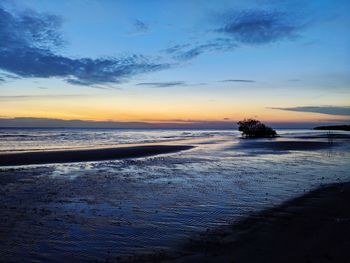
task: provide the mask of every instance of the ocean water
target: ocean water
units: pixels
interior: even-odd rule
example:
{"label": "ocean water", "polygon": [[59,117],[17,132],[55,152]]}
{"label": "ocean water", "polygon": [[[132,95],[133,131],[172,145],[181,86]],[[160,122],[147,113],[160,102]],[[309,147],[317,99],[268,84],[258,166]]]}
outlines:
{"label": "ocean water", "polygon": [[[14,128],[0,129],[0,152],[40,151],[41,150],[53,150],[102,147],[111,147],[128,144],[161,143],[174,142],[174,141],[205,138],[210,138],[217,139],[225,136],[233,140],[239,139],[240,133],[235,130],[178,130],[126,129],[43,129],[37,128],[33,129],[29,128],[21,129]],[[277,132],[284,138],[288,138],[318,136],[326,136],[326,132],[302,129],[284,129]],[[337,131],[337,134],[349,135],[348,132]]]}
{"label": "ocean water", "polygon": [[14,128],[4,129],[0,129],[0,152],[51,150],[99,147],[112,147],[120,145],[131,144],[156,143],[169,142],[193,138],[210,137],[220,135],[226,135],[237,136],[240,134],[236,131],[232,131],[184,130],[166,130],[118,129],[29,129],[18,129]]}
{"label": "ocean water", "polygon": [[[0,152],[90,147],[106,147],[129,144],[152,143],[190,144],[197,147],[187,151],[143,158],[96,162],[5,167],[0,168],[0,258],[15,260],[28,259],[41,262],[71,260],[106,260],[155,250],[172,248],[182,244],[190,237],[208,229],[234,222],[263,209],[274,206],[324,184],[350,180],[350,146],[349,133],[337,132],[331,142],[327,137],[327,132],[307,130],[279,130],[280,138],[254,141],[248,148],[236,131],[135,130],[21,129],[0,129]],[[270,143],[289,141],[328,143],[329,147],[307,150],[303,148],[291,150],[254,147],[254,143]]]}

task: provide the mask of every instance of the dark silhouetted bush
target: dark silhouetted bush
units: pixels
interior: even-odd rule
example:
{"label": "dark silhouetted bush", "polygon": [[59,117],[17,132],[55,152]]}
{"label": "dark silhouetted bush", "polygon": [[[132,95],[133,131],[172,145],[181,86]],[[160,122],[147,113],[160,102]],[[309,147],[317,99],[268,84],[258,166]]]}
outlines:
{"label": "dark silhouetted bush", "polygon": [[276,137],[277,135],[276,131],[260,122],[260,121],[253,119],[244,119],[243,121],[239,121],[238,123],[239,127],[239,131],[242,132],[242,136],[246,137],[247,138],[262,138],[266,137],[269,138]]}

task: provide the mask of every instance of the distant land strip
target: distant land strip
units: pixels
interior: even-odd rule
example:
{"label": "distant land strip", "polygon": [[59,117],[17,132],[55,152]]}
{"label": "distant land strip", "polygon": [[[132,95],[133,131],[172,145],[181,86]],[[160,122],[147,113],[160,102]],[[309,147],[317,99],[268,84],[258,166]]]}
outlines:
{"label": "distant land strip", "polygon": [[335,130],[346,131],[350,131],[350,125],[337,125],[333,126],[319,126],[314,128],[314,130]]}
{"label": "distant land strip", "polygon": [[18,153],[0,154],[0,166],[12,166],[25,165],[38,164],[61,163],[81,162],[109,160],[142,157],[150,156],[154,155],[172,153],[193,148],[193,146],[183,145],[144,145],[140,146],[123,147],[109,148],[69,150],[51,151],[30,152]]}

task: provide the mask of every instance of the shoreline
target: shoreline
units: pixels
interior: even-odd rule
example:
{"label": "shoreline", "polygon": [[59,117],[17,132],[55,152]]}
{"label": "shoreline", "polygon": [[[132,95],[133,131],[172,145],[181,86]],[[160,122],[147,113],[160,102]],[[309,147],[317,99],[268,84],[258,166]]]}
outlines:
{"label": "shoreline", "polygon": [[0,166],[15,166],[39,164],[66,163],[78,162],[99,161],[122,159],[144,157],[162,154],[174,153],[177,152],[191,149],[195,146],[185,145],[141,145],[137,146],[128,146],[109,148],[86,149],[72,150],[39,151],[33,152],[24,152],[14,153],[0,154]]}
{"label": "shoreline", "polygon": [[242,263],[249,262],[345,262],[350,259],[350,237],[350,182],[346,183],[338,183],[322,186],[303,195],[287,201],[280,205],[249,216],[235,223],[206,231],[186,240],[178,247],[168,251],[150,252],[150,254],[138,255],[122,259],[128,262],[236,262]]}

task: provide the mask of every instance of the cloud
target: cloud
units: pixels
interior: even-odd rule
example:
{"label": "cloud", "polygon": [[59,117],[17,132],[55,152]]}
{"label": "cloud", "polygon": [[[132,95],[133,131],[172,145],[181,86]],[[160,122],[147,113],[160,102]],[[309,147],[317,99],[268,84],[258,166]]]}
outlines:
{"label": "cloud", "polygon": [[233,38],[238,42],[245,44],[264,44],[274,42],[285,39],[291,39],[296,37],[299,30],[299,26],[297,26],[289,16],[285,13],[275,11],[255,10],[249,10],[238,12],[234,11],[231,13],[227,14],[225,25],[217,30],[217,31]]}
{"label": "cloud", "polygon": [[5,80],[18,79],[19,79],[19,77],[15,75],[2,72],[0,72],[0,78],[2,78],[5,82]]}
{"label": "cloud", "polygon": [[183,50],[183,49],[191,46],[190,44],[177,44],[163,50],[161,51],[168,53],[168,54],[172,54],[177,52]]}
{"label": "cloud", "polygon": [[211,52],[216,52],[234,50],[237,46],[231,39],[225,38],[218,38],[202,43],[188,44],[176,45],[168,48],[164,50],[167,54],[172,54],[173,58],[180,60],[190,60],[199,56],[204,53]]}
{"label": "cloud", "polygon": [[255,80],[241,79],[226,79],[228,80],[223,80],[219,82],[233,82],[248,83],[252,83],[256,82]]}
{"label": "cloud", "polygon": [[188,85],[183,81],[174,81],[170,82],[147,82],[135,84],[139,86],[144,86],[154,88],[163,88],[177,86],[183,86]]}
{"label": "cloud", "polygon": [[59,16],[37,13],[30,11],[16,15],[10,13],[1,7],[0,8],[0,69],[23,78],[31,77],[46,78],[56,77],[61,78],[71,84],[90,85],[112,83],[119,83],[138,74],[156,71],[169,68],[170,65],[152,61],[148,58],[141,55],[133,55],[114,58],[116,57],[94,59],[88,58],[71,58],[57,54],[54,52],[65,44],[59,31],[62,21]]}
{"label": "cloud", "polygon": [[132,24],[136,32],[145,32],[149,30],[149,26],[145,23],[142,21],[138,19],[135,19]]}
{"label": "cloud", "polygon": [[31,99],[42,99],[53,98],[60,99],[58,98],[76,97],[82,97],[87,95],[75,94],[57,94],[53,95],[47,94],[49,95],[14,95],[4,96],[0,96],[0,101],[13,101]]}
{"label": "cloud", "polygon": [[344,107],[338,106],[303,106],[301,107],[291,107],[287,108],[279,107],[273,107],[270,109],[284,110],[289,111],[306,112],[319,113],[324,114],[333,115],[350,116],[350,106],[342,106]]}
{"label": "cloud", "polygon": [[243,45],[262,44],[266,44],[287,39],[291,40],[296,38],[303,25],[297,22],[297,20],[290,15],[282,12],[261,10],[251,10],[231,11],[217,15],[220,25],[213,30],[209,30],[210,34],[206,34],[204,38],[206,40],[193,43],[176,44],[162,51],[173,56],[173,58],[180,60],[189,60],[195,58],[204,53],[213,52],[225,52],[235,50]]}

